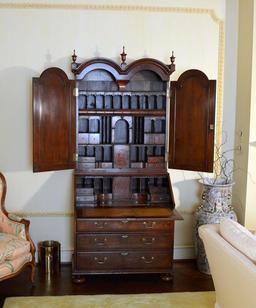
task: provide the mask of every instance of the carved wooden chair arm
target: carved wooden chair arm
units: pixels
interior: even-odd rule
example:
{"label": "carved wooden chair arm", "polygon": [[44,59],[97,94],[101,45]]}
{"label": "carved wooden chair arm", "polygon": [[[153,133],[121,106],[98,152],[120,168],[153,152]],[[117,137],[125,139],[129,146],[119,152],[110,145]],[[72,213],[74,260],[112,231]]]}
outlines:
{"label": "carved wooden chair arm", "polygon": [[8,213],[8,218],[13,221],[20,222],[21,222],[23,218],[19,216],[15,215],[17,214],[12,213]]}

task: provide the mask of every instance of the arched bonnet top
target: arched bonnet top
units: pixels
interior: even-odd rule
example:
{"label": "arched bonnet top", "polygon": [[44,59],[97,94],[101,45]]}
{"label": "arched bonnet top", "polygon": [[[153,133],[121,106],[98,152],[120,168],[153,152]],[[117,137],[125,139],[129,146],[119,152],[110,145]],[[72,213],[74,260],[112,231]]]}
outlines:
{"label": "arched bonnet top", "polygon": [[180,87],[184,86],[182,85],[191,78],[197,78],[198,82],[200,82],[203,87],[208,87],[209,81],[209,80],[206,74],[203,72],[199,70],[195,69],[191,69],[182,73],[179,77],[177,81],[177,83]]}
{"label": "arched bonnet top", "polygon": [[131,79],[133,75],[140,71],[147,70],[151,71],[155,73],[164,81],[168,81],[171,74],[175,69],[175,64],[167,65],[160,61],[152,58],[143,58],[135,61],[128,65],[123,69],[117,64],[113,61],[105,58],[96,58],[85,62],[81,64],[75,69],[73,71],[75,75],[77,80],[84,79],[85,75],[94,70],[105,70],[111,74],[115,79],[117,81],[121,81],[121,80],[125,81]]}

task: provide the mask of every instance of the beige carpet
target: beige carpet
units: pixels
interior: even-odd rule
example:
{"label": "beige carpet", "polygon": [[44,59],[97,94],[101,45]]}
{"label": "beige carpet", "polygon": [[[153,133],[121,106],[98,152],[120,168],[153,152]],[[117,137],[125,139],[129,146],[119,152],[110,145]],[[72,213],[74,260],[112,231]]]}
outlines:
{"label": "beige carpet", "polygon": [[15,297],[7,298],[4,305],[4,308],[49,308],[57,307],[58,308],[80,308],[84,307],[89,308],[134,308],[138,307],[157,308],[213,308],[215,301],[215,292],[182,292],[180,293],[160,293],[140,294],[118,295],[87,295],[65,296],[51,296]]}

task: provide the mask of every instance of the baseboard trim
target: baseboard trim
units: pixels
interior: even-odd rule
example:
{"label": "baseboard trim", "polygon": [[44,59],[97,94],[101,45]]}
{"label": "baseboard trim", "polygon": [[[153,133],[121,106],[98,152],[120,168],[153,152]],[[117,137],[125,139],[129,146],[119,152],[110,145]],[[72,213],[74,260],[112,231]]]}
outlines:
{"label": "baseboard trim", "polygon": [[186,245],[182,246],[175,246],[174,249],[174,260],[183,259],[194,259],[195,257],[195,250],[194,246],[190,245]]}

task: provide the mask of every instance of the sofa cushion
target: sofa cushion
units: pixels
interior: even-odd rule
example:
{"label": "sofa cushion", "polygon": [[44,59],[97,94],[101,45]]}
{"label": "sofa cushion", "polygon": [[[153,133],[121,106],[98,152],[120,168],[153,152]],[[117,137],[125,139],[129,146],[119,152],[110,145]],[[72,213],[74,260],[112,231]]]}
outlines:
{"label": "sofa cushion", "polygon": [[220,232],[221,236],[233,246],[255,263],[256,263],[256,236],[254,235],[243,226],[236,222],[230,219],[223,219],[220,223]]}
{"label": "sofa cushion", "polygon": [[8,260],[13,260],[22,255],[26,254],[30,252],[30,242],[22,239],[17,238],[16,236],[4,233],[0,233],[0,264]]}

